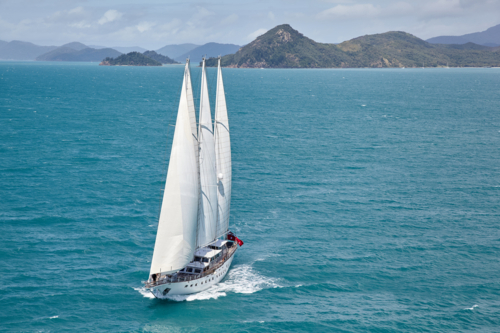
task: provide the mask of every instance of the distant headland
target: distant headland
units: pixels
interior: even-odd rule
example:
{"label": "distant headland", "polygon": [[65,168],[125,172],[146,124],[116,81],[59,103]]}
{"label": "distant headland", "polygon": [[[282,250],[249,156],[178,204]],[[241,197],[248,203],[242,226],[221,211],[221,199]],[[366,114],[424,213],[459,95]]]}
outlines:
{"label": "distant headland", "polygon": [[[0,60],[46,61],[88,62],[100,62],[107,57],[115,58],[123,54],[127,54],[131,52],[140,52],[153,59],[163,63],[185,62],[186,58],[190,58],[193,63],[201,61],[202,57],[211,57],[235,53],[241,47],[237,45],[217,43],[212,42],[201,45],[188,43],[180,44],[168,44],[154,51],[148,51],[140,46],[125,47],[115,46],[111,47],[95,45],[86,45],[79,42],[73,42],[65,44],[61,46],[40,46],[29,42],[17,41],[15,40],[8,42],[0,40]],[[158,57],[151,52],[155,52],[159,56],[169,57],[169,61]]]}
{"label": "distant headland", "polygon": [[157,66],[179,62],[184,62],[187,57],[194,63],[200,61],[204,57],[208,57],[207,66],[217,66],[216,56],[222,56],[221,63],[223,67],[240,68],[407,68],[430,67],[500,67],[500,24],[485,31],[459,36],[440,36],[424,40],[405,32],[395,31],[358,37],[338,44],[319,43],[305,36],[287,24],[282,24],[268,31],[243,47],[232,44],[208,43],[201,45],[187,43],[183,44],[169,44],[155,51],[148,51],[140,47],[107,47],[95,45],[90,46],[77,42],[68,43],[61,46],[39,46],[31,43],[19,41],[0,41],[0,59],[11,60],[64,61],[99,62],[103,65],[116,66]]}

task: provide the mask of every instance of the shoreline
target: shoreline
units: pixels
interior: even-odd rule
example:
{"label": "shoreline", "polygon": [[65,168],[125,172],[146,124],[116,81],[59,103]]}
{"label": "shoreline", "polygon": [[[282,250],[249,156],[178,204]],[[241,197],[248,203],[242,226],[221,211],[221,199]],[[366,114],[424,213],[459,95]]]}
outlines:
{"label": "shoreline", "polygon": [[[426,68],[418,67],[324,67],[318,68],[310,67],[312,68],[294,67],[246,67],[221,67],[225,69],[264,69],[269,70],[280,69],[305,70],[344,69],[374,69],[378,70],[391,69],[407,69],[411,70],[420,69],[500,69],[500,66],[489,66],[485,67],[481,66],[455,67],[438,66],[436,67],[424,67]],[[47,61],[25,60],[0,59],[0,63],[14,62],[27,63],[54,64],[99,64],[99,66],[120,67],[157,67],[180,66],[185,66],[181,63],[175,64],[162,64],[162,66],[133,65],[100,65],[101,62],[66,61]],[[215,67],[211,67],[207,66],[207,68],[217,68]],[[198,65],[194,66],[195,67],[201,67]]]}

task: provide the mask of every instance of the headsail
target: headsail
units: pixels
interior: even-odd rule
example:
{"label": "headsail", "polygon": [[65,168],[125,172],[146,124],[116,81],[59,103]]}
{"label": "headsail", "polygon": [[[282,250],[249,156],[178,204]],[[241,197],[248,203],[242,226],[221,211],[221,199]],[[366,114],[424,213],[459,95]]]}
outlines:
{"label": "headsail", "polygon": [[232,177],[231,160],[230,134],[225,95],[224,90],[222,74],[219,57],[218,63],[217,84],[215,119],[215,143],[216,165],[218,185],[217,187],[218,201],[217,228],[217,237],[221,236],[228,231],[229,225]]}
{"label": "headsail", "polygon": [[188,60],[186,64],[177,118],[163,199],[150,273],[173,273],[185,267],[193,258],[196,245],[199,193],[199,175],[198,171],[196,127],[190,73]]}
{"label": "headsail", "polygon": [[198,142],[199,140],[199,156],[200,178],[201,189],[199,210],[198,223],[198,234],[197,247],[201,247],[213,241],[216,237],[217,201],[217,183],[215,154],[214,135],[209,100],[209,96],[205,66],[205,59],[203,59],[202,68],[202,74],[200,102]]}

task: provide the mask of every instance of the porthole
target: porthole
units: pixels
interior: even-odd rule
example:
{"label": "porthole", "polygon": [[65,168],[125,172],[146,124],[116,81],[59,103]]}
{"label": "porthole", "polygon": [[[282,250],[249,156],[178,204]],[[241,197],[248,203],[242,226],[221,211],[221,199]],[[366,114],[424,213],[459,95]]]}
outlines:
{"label": "porthole", "polygon": [[191,283],[190,287],[194,286],[192,285]]}
{"label": "porthole", "polygon": [[189,285],[185,285],[185,288],[189,287],[187,286]]}
{"label": "porthole", "polygon": [[197,284],[194,285],[197,286]]}

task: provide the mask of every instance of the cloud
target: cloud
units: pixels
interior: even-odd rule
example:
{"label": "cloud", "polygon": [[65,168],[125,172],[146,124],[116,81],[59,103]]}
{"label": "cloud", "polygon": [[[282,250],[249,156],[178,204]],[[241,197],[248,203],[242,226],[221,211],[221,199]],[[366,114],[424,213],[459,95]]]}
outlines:
{"label": "cloud", "polygon": [[239,16],[233,13],[222,20],[221,23],[223,25],[228,25],[234,23],[238,20]]}
{"label": "cloud", "polygon": [[201,19],[214,15],[215,13],[210,11],[207,9],[203,7],[199,6],[197,6],[197,11],[192,17],[192,19]]}
{"label": "cloud", "polygon": [[151,22],[142,22],[137,25],[136,26],[137,30],[141,33],[142,33],[149,30],[156,25],[155,23]]}
{"label": "cloud", "polygon": [[398,2],[388,6],[387,8],[383,10],[383,15],[386,16],[399,16],[408,14],[413,13],[415,12],[415,8],[411,4],[404,2]]}
{"label": "cloud", "polygon": [[421,8],[421,12],[423,17],[429,18],[440,17],[453,16],[462,15],[463,11],[460,0],[439,0],[437,1],[428,3]]}
{"label": "cloud", "polygon": [[306,15],[304,12],[293,12],[285,11],[284,14],[287,20],[299,20],[306,19],[307,16]]}
{"label": "cloud", "polygon": [[333,18],[344,18],[348,19],[355,18],[362,18],[373,17],[379,15],[381,11],[380,9],[371,4],[364,4],[346,5],[340,4],[318,14],[318,18],[324,19]]}
{"label": "cloud", "polygon": [[267,0],[263,6],[258,7],[252,2],[228,2],[223,6],[201,1],[163,1],[157,0],[144,2],[130,1],[100,1],[90,0],[43,1],[26,0],[10,1],[0,0],[0,40],[25,40],[41,45],[59,45],[76,40],[86,44],[113,45],[139,45],[152,49],[168,44],[191,43],[203,44],[209,42],[244,44],[265,33],[266,29],[287,22],[308,37],[320,42],[338,42],[365,34],[380,33],[393,30],[402,30],[424,38],[440,35],[457,35],[484,30],[500,22],[500,0],[423,0],[419,1],[401,0],[314,0],[307,3],[297,0]]}
{"label": "cloud", "polygon": [[256,39],[256,38],[265,33],[269,30],[267,29],[261,28],[253,32],[248,35],[247,34],[247,39],[252,40]]}
{"label": "cloud", "polygon": [[119,12],[116,10],[109,10],[98,20],[98,24],[102,25],[120,19],[123,14]]}
{"label": "cloud", "polygon": [[84,20],[82,21],[71,23],[68,25],[71,27],[80,29],[85,28],[90,28],[91,26],[91,24]]}
{"label": "cloud", "polygon": [[88,17],[88,14],[83,7],[77,7],[70,10],[57,11],[46,17],[42,20],[47,24],[64,23],[71,23],[78,19],[81,20]]}
{"label": "cloud", "polygon": [[83,14],[85,10],[84,9],[84,8],[80,6],[81,7],[77,7],[68,11],[68,14]]}
{"label": "cloud", "polygon": [[166,33],[171,33],[175,34],[178,30],[180,26],[182,26],[183,21],[177,18],[176,18],[167,23],[165,23],[161,25],[156,29],[155,30]]}

